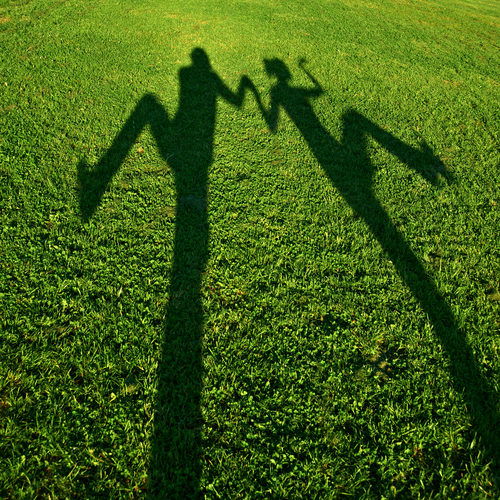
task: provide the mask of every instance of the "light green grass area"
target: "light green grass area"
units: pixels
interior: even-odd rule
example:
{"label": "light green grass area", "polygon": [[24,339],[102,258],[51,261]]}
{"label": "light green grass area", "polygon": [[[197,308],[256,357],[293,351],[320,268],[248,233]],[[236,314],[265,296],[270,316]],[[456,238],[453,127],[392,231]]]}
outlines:
{"label": "light green grass area", "polygon": [[499,498],[500,481],[500,4],[494,0],[307,0],[110,0],[0,0],[0,499],[189,498]]}

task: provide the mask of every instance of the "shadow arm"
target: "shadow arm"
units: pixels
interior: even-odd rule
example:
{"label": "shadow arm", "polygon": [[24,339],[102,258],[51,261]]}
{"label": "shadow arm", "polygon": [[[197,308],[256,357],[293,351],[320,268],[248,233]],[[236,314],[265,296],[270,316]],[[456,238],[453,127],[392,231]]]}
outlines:
{"label": "shadow arm", "polygon": [[425,143],[418,149],[408,145],[357,112],[352,110],[344,115],[344,141],[352,142],[356,142],[355,137],[368,133],[382,146],[401,161],[417,172],[429,182],[436,184],[438,178],[438,174],[446,175],[446,169],[439,157],[435,155],[429,146]]}
{"label": "shadow arm", "polygon": [[275,89],[271,90],[271,104],[269,110],[266,109],[259,94],[253,83],[251,89],[254,94],[257,104],[262,115],[267,125],[271,132],[275,132],[277,128],[279,113],[279,103],[276,97]]}
{"label": "shadow arm", "polygon": [[324,93],[323,89],[316,78],[304,67],[305,61],[306,63],[305,59],[301,59],[299,62],[299,66],[306,74],[313,84],[315,86],[311,89],[308,89],[308,90],[304,92],[307,92],[308,96],[315,97],[319,96]]}
{"label": "shadow arm", "polygon": [[234,94],[219,78],[217,79],[218,83],[218,92],[221,97],[231,104],[241,108],[244,100],[246,90],[249,89],[255,92],[255,87],[252,81],[245,74],[241,79],[237,90]]}
{"label": "shadow arm", "polygon": [[230,103],[239,107],[241,107],[244,99],[245,91],[248,89],[253,93],[260,111],[271,132],[275,131],[277,127],[278,116],[279,112],[279,106],[274,97],[274,92],[271,93],[271,106],[269,110],[266,110],[258,91],[251,79],[245,75],[241,79],[237,92],[234,93],[222,83],[222,81],[219,82],[219,94]]}
{"label": "shadow arm", "polygon": [[111,146],[92,170],[84,158],[79,162],[77,175],[80,193],[80,209],[82,216],[85,221],[89,220],[95,212],[101,201],[103,195],[112,179],[124,161],[131,148],[146,125],[158,117],[162,117],[168,121],[165,110],[153,95],[148,94],[141,99],[123,127],[114,140]]}

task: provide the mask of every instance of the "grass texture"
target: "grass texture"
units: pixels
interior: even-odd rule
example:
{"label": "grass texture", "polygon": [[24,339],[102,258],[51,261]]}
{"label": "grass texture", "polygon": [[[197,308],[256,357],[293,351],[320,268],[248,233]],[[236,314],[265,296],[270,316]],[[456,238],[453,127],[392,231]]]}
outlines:
{"label": "grass texture", "polygon": [[119,498],[170,499],[205,498],[498,498],[500,486],[500,234],[500,6],[495,0],[336,0],[203,0],[163,1],[0,0],[0,499]]}

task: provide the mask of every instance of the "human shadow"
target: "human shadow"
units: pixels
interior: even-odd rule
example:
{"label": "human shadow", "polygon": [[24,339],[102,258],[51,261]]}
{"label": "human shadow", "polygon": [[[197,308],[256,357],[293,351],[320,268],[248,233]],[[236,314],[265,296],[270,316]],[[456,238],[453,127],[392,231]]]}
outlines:
{"label": "human shadow", "polygon": [[243,77],[236,92],[231,91],[212,68],[207,54],[199,47],[191,52],[192,64],[179,70],[180,93],[178,110],[174,118],[170,119],[165,109],[154,95],[148,94],[141,99],[109,149],[92,170],[83,160],[78,167],[78,178],[80,186],[80,209],[84,220],[88,221],[95,212],[110,182],[120,167],[142,130],[149,125],[161,155],[169,164],[174,172],[177,195],[173,260],[168,303],[159,364],[157,396],[154,418],[154,439],[149,470],[148,487],[150,498],[191,498],[198,494],[201,469],[200,456],[200,432],[202,424],[200,409],[201,377],[201,344],[203,317],[200,290],[202,275],[207,261],[209,233],[207,214],[207,175],[213,156],[213,142],[216,119],[217,98],[221,97],[236,107],[241,107],[246,89],[255,87],[247,77]]}
{"label": "human shadow", "polygon": [[451,310],[403,236],[391,220],[374,193],[373,186],[373,166],[367,153],[367,139],[370,135],[384,148],[419,174],[430,183],[436,184],[440,175],[447,176],[444,166],[426,143],[419,149],[408,146],[353,109],[347,112],[342,117],[343,136],[340,142],[334,139],[319,120],[312,108],[310,100],[324,93],[317,79],[299,63],[312,83],[310,88],[292,87],[289,82],[293,76],[283,60],[264,60],[265,69],[269,77],[276,78],[270,92],[270,107],[266,109],[257,93],[256,97],[261,111],[271,131],[277,130],[280,108],[284,110],[297,127],[330,180],[351,208],[366,224],[429,319],[435,333],[450,362],[450,370],[456,391],[463,394],[471,414],[473,425],[490,457],[498,468],[499,432],[499,419],[491,385],[481,372],[463,331],[458,328]]}

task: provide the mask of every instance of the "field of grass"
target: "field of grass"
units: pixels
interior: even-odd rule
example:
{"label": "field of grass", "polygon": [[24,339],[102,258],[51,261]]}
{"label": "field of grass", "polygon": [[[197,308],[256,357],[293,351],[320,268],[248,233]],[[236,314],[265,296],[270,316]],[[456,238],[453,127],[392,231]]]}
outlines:
{"label": "field of grass", "polygon": [[134,0],[0,0],[0,499],[189,498],[500,498],[500,4],[494,0]]}

